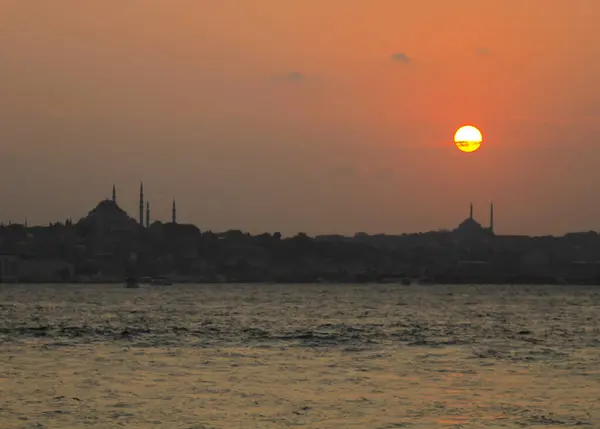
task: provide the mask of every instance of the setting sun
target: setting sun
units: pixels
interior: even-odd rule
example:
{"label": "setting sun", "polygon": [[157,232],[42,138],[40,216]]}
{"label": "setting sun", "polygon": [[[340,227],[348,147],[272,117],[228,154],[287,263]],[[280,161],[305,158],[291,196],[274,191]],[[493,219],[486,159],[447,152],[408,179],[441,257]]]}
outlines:
{"label": "setting sun", "polygon": [[464,152],[473,152],[477,150],[480,146],[482,142],[482,135],[480,131],[475,127],[470,125],[466,125],[459,128],[456,132],[454,137],[454,141],[458,149]]}

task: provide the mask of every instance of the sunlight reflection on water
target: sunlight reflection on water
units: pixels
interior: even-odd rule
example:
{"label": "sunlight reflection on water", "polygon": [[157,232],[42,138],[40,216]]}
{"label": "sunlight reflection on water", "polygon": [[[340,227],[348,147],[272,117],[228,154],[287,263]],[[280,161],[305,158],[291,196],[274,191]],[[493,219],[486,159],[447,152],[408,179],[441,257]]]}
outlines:
{"label": "sunlight reflection on water", "polygon": [[121,425],[132,427],[231,428],[279,428],[293,425],[308,428],[426,428],[451,426],[473,428],[600,425],[597,399],[600,395],[600,311],[600,289],[568,287],[341,285],[213,285],[149,287],[131,291],[115,285],[1,285],[0,290],[0,427],[103,427]]}

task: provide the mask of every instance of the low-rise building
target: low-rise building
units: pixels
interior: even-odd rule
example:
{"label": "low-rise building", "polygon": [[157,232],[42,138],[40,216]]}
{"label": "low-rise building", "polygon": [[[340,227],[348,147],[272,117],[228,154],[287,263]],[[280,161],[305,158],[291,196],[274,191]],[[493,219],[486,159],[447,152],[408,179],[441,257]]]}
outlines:
{"label": "low-rise building", "polygon": [[17,282],[19,278],[19,258],[17,255],[9,254],[0,254],[0,283],[13,282]]}
{"label": "low-rise building", "polygon": [[74,278],[74,267],[71,263],[58,259],[36,259],[20,259],[18,262],[18,271],[19,281],[24,283],[31,282],[55,282],[68,281]]}

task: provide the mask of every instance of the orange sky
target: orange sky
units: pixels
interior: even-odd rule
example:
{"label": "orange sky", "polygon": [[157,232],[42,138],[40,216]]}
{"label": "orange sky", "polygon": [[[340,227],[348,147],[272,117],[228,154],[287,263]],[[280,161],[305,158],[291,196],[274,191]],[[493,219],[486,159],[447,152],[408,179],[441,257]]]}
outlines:
{"label": "orange sky", "polygon": [[[453,227],[468,214],[469,201],[475,202],[475,214],[487,225],[487,201],[494,199],[498,233],[541,234],[600,229],[599,169],[600,144],[600,34],[595,29],[600,7],[598,0],[485,0],[370,0],[251,0],[132,0],[119,2],[67,0],[35,2],[0,0],[0,141],[3,164],[0,174],[0,219],[38,223],[84,215],[116,185],[120,204],[134,216],[140,179],[144,181],[155,219],[169,219],[171,198],[177,198],[180,221],[195,223],[202,229],[352,234],[356,231],[398,233]],[[470,122],[481,128],[485,142],[476,154],[460,154],[451,141],[457,126]]]}

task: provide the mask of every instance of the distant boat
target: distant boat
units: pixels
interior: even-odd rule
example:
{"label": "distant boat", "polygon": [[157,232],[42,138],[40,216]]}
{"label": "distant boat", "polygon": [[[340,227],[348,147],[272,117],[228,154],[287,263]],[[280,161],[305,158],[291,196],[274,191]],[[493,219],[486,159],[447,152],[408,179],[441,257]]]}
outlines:
{"label": "distant boat", "polygon": [[127,277],[126,280],[125,284],[125,288],[139,288],[139,284],[135,278],[133,277]]}
{"label": "distant boat", "polygon": [[162,277],[155,277],[150,280],[150,284],[152,285],[167,286],[172,285],[172,282],[167,279],[168,278]]}
{"label": "distant boat", "polygon": [[125,261],[126,274],[127,276],[125,280],[125,288],[139,288],[139,283],[136,275],[135,277],[135,264],[137,260],[137,256],[135,253],[131,253],[129,259]]}

